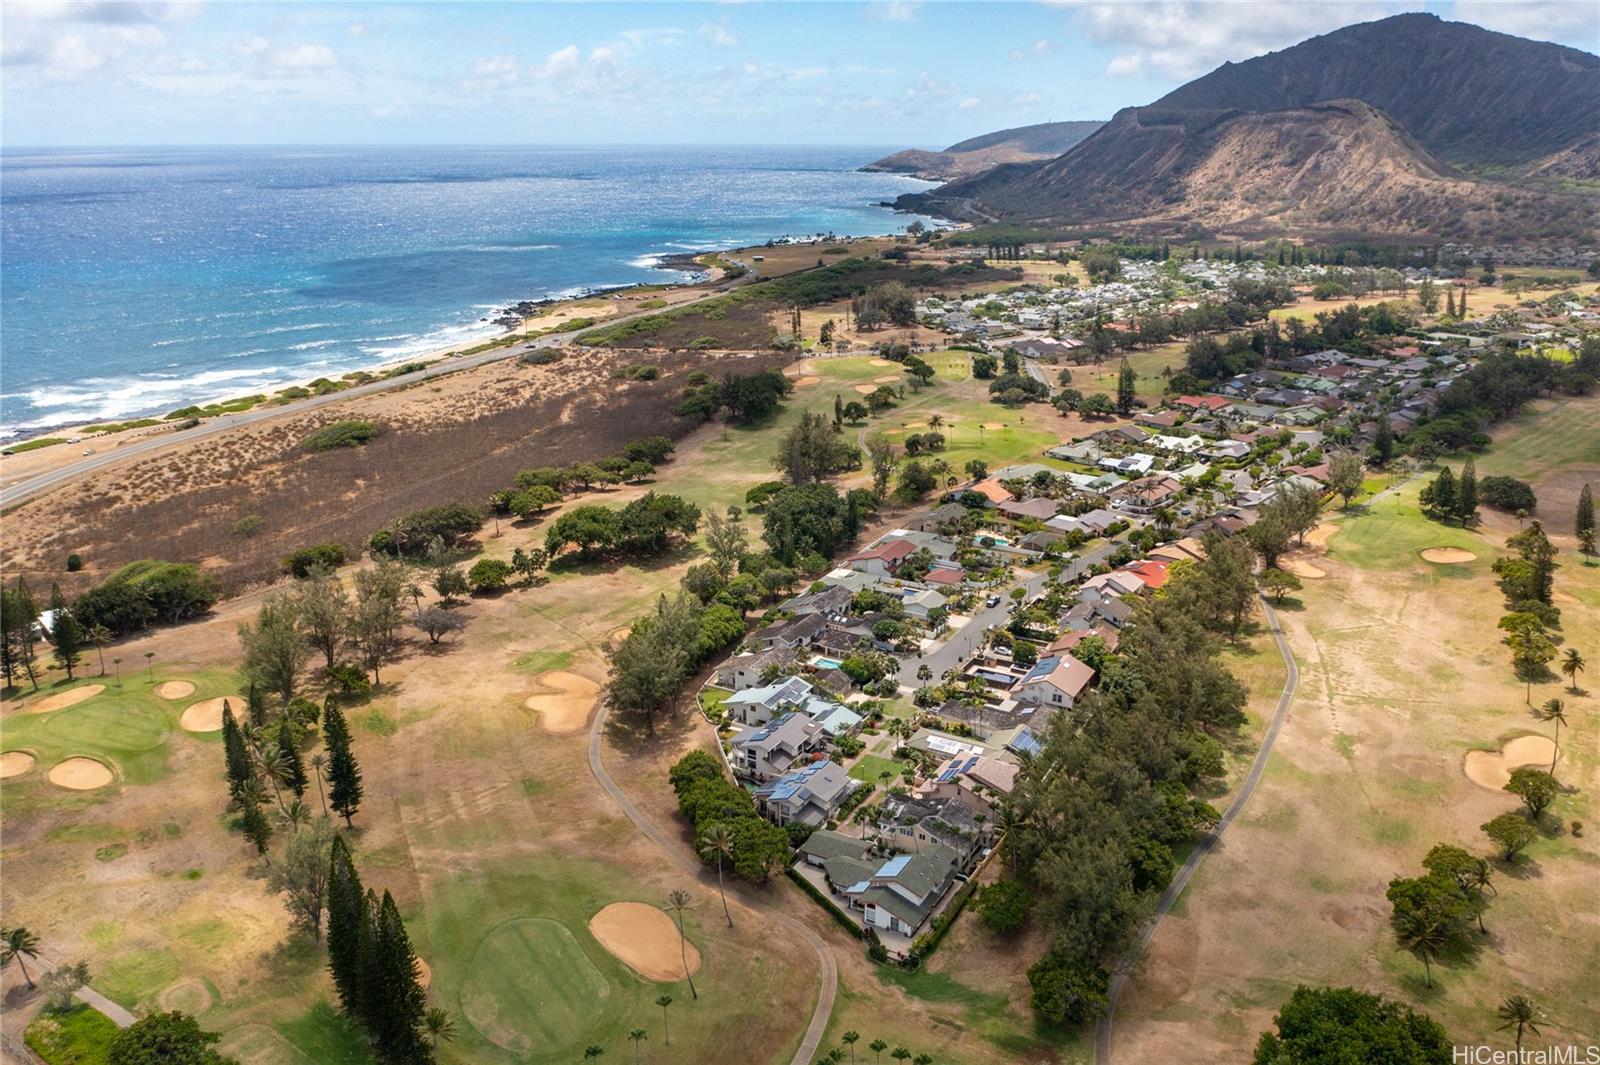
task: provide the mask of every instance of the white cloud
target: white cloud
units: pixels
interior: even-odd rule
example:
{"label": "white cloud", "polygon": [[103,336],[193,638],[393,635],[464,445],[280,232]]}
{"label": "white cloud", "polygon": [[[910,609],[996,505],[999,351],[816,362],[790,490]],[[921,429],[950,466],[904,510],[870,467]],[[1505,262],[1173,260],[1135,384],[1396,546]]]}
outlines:
{"label": "white cloud", "polygon": [[733,47],[739,43],[738,37],[731,32],[724,23],[712,23],[708,22],[701,25],[697,32],[700,37],[718,46],[725,47]]}
{"label": "white cloud", "polygon": [[303,71],[334,68],[338,65],[338,57],[331,48],[325,45],[307,43],[278,51],[273,57],[274,64],[285,69]]}
{"label": "white cloud", "polygon": [[95,69],[103,65],[107,58],[106,53],[93,45],[83,34],[66,34],[56,39],[50,49],[46,63],[52,76],[70,78]]}
{"label": "white cloud", "polygon": [[1043,54],[1049,51],[1051,46],[1050,42],[1046,39],[1039,39],[1033,44],[1032,51],[1036,54]]}
{"label": "white cloud", "polygon": [[511,54],[478,59],[474,64],[471,77],[462,83],[462,88],[469,96],[509,89],[519,83],[521,76],[521,68],[518,59]]}
{"label": "white cloud", "polygon": [[235,45],[234,49],[239,55],[246,56],[260,55],[268,50],[270,46],[270,42],[262,36],[257,35]]}
{"label": "white cloud", "polygon": [[408,115],[411,108],[406,100],[397,100],[389,104],[378,106],[371,109],[371,113],[374,117],[382,119],[387,118],[402,117]]}
{"label": "white cloud", "polygon": [[878,21],[891,22],[908,22],[914,19],[918,10],[922,5],[922,0],[872,0],[867,9],[868,17]]}
{"label": "white cloud", "polygon": [[1516,3],[1494,2],[1487,0],[1456,0],[1449,15],[1452,19],[1471,23],[1492,30],[1540,40],[1574,43],[1592,52],[1600,42],[1600,5],[1587,0],[1522,0]]}
{"label": "white cloud", "polygon": [[1356,22],[1365,21],[1421,7],[1420,0],[1360,0],[1339,4],[1299,3],[1235,3],[1224,0],[1153,0],[1127,3],[1098,0],[1053,0],[1053,5],[1068,9],[1096,42],[1119,49],[1107,66],[1108,75],[1184,78],[1204,73],[1225,62],[1247,59]]}
{"label": "white cloud", "polygon": [[981,100],[977,97],[967,97],[959,101],[958,108],[962,110],[970,110],[981,106]]}

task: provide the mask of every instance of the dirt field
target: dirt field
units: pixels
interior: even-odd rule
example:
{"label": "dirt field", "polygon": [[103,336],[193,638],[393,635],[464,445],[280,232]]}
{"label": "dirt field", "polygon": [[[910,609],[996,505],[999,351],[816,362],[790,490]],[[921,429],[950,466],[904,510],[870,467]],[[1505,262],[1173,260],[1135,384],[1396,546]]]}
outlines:
{"label": "dirt field", "polygon": [[[1393,946],[1384,891],[1391,877],[1417,875],[1423,854],[1438,841],[1489,853],[1480,824],[1519,805],[1513,797],[1469,780],[1466,768],[1549,762],[1548,725],[1534,719],[1494,626],[1504,607],[1489,568],[1506,532],[1449,530],[1419,516],[1415,481],[1338,519],[1326,556],[1315,559],[1328,578],[1307,585],[1281,612],[1302,674],[1298,694],[1259,791],[1156,936],[1152,950],[1123,996],[1116,1029],[1116,1060],[1241,1060],[1296,983],[1352,985],[1407,1000],[1438,1018],[1456,1042],[1511,1046],[1495,1027],[1494,1006],[1508,994],[1527,994],[1540,1004],[1542,1034],[1530,1046],[1591,1042],[1600,1030],[1600,1005],[1587,990],[1600,948],[1592,891],[1600,849],[1592,832],[1574,836],[1567,821],[1590,821],[1600,776],[1599,715],[1592,700],[1564,692],[1560,677],[1533,684],[1532,704],[1563,696],[1573,731],[1563,729],[1558,778],[1570,789],[1557,801],[1544,833],[1518,865],[1496,862],[1496,894],[1486,915],[1489,937],[1475,957],[1436,964],[1433,990],[1425,987],[1420,964]],[[1563,609],[1563,642],[1590,655],[1600,644],[1600,568],[1579,565],[1569,536],[1556,538],[1563,552],[1556,588],[1574,601]],[[1537,448],[1523,433],[1545,433],[1554,461],[1532,479],[1572,473],[1559,459],[1567,445],[1549,434],[1554,425],[1586,424],[1590,441],[1600,434],[1600,400],[1565,401],[1519,421],[1514,439]],[[1477,559],[1445,566],[1423,562],[1418,553],[1435,545],[1469,551]],[[1493,449],[1478,467],[1496,462]]]}
{"label": "dirt field", "polygon": [[[356,556],[372,532],[394,518],[423,506],[453,501],[482,502],[489,492],[509,485],[518,469],[603,457],[631,439],[657,434],[679,437],[691,427],[669,413],[689,369],[729,366],[754,369],[781,364],[777,356],[724,357],[703,354],[653,357],[666,373],[658,382],[623,382],[610,375],[621,356],[586,350],[551,366],[532,367],[513,359],[299,415],[290,414],[91,475],[67,490],[24,504],[7,516],[6,579],[23,576],[45,589],[54,581],[73,595],[121,565],[142,558],[196,560],[232,589],[276,577],[281,559],[299,546],[341,542]],[[307,454],[298,443],[320,425],[355,416],[379,423],[381,435],[363,447]],[[235,531],[235,522],[252,515],[261,519],[259,530],[246,536]],[[69,553],[82,554],[84,571],[68,574],[63,566]]]}

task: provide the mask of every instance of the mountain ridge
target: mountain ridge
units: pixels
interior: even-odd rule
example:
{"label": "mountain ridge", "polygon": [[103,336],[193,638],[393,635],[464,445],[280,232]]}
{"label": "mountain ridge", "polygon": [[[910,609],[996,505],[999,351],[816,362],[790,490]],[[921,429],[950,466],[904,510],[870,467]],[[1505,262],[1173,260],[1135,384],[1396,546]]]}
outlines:
{"label": "mountain ridge", "polygon": [[1353,25],[1252,60],[1224,65],[1144,107],[1127,108],[1063,155],[968,175],[925,193],[901,198],[901,206],[978,220],[1011,219],[1088,230],[1110,226],[1153,232],[1227,231],[1240,236],[1287,230],[1324,234],[1474,240],[1507,236],[1596,238],[1599,197],[1555,186],[1600,175],[1600,57],[1419,14]]}

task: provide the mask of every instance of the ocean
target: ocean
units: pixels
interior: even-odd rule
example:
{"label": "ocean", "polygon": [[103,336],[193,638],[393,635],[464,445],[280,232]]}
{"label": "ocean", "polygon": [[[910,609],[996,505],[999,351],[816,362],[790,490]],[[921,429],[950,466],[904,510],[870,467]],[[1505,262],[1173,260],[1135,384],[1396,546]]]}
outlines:
{"label": "ocean", "polygon": [[786,236],[880,234],[902,229],[913,218],[875,205],[927,185],[914,179],[854,171],[890,148],[722,147],[544,147],[9,149],[0,154],[0,438],[88,421],[122,420],[338,374],[501,333],[483,317],[517,301],[576,294],[588,289],[685,278],[653,267],[659,256],[755,244]]}

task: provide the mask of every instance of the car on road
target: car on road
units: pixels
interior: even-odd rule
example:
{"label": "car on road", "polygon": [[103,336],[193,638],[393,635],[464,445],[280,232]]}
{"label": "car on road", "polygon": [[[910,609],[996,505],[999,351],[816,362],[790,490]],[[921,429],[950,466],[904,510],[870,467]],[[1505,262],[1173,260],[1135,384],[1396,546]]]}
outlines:
{"label": "car on road", "polygon": [[998,595],[989,595],[985,601],[985,606],[988,608],[993,608],[1001,604],[1001,597]]}

